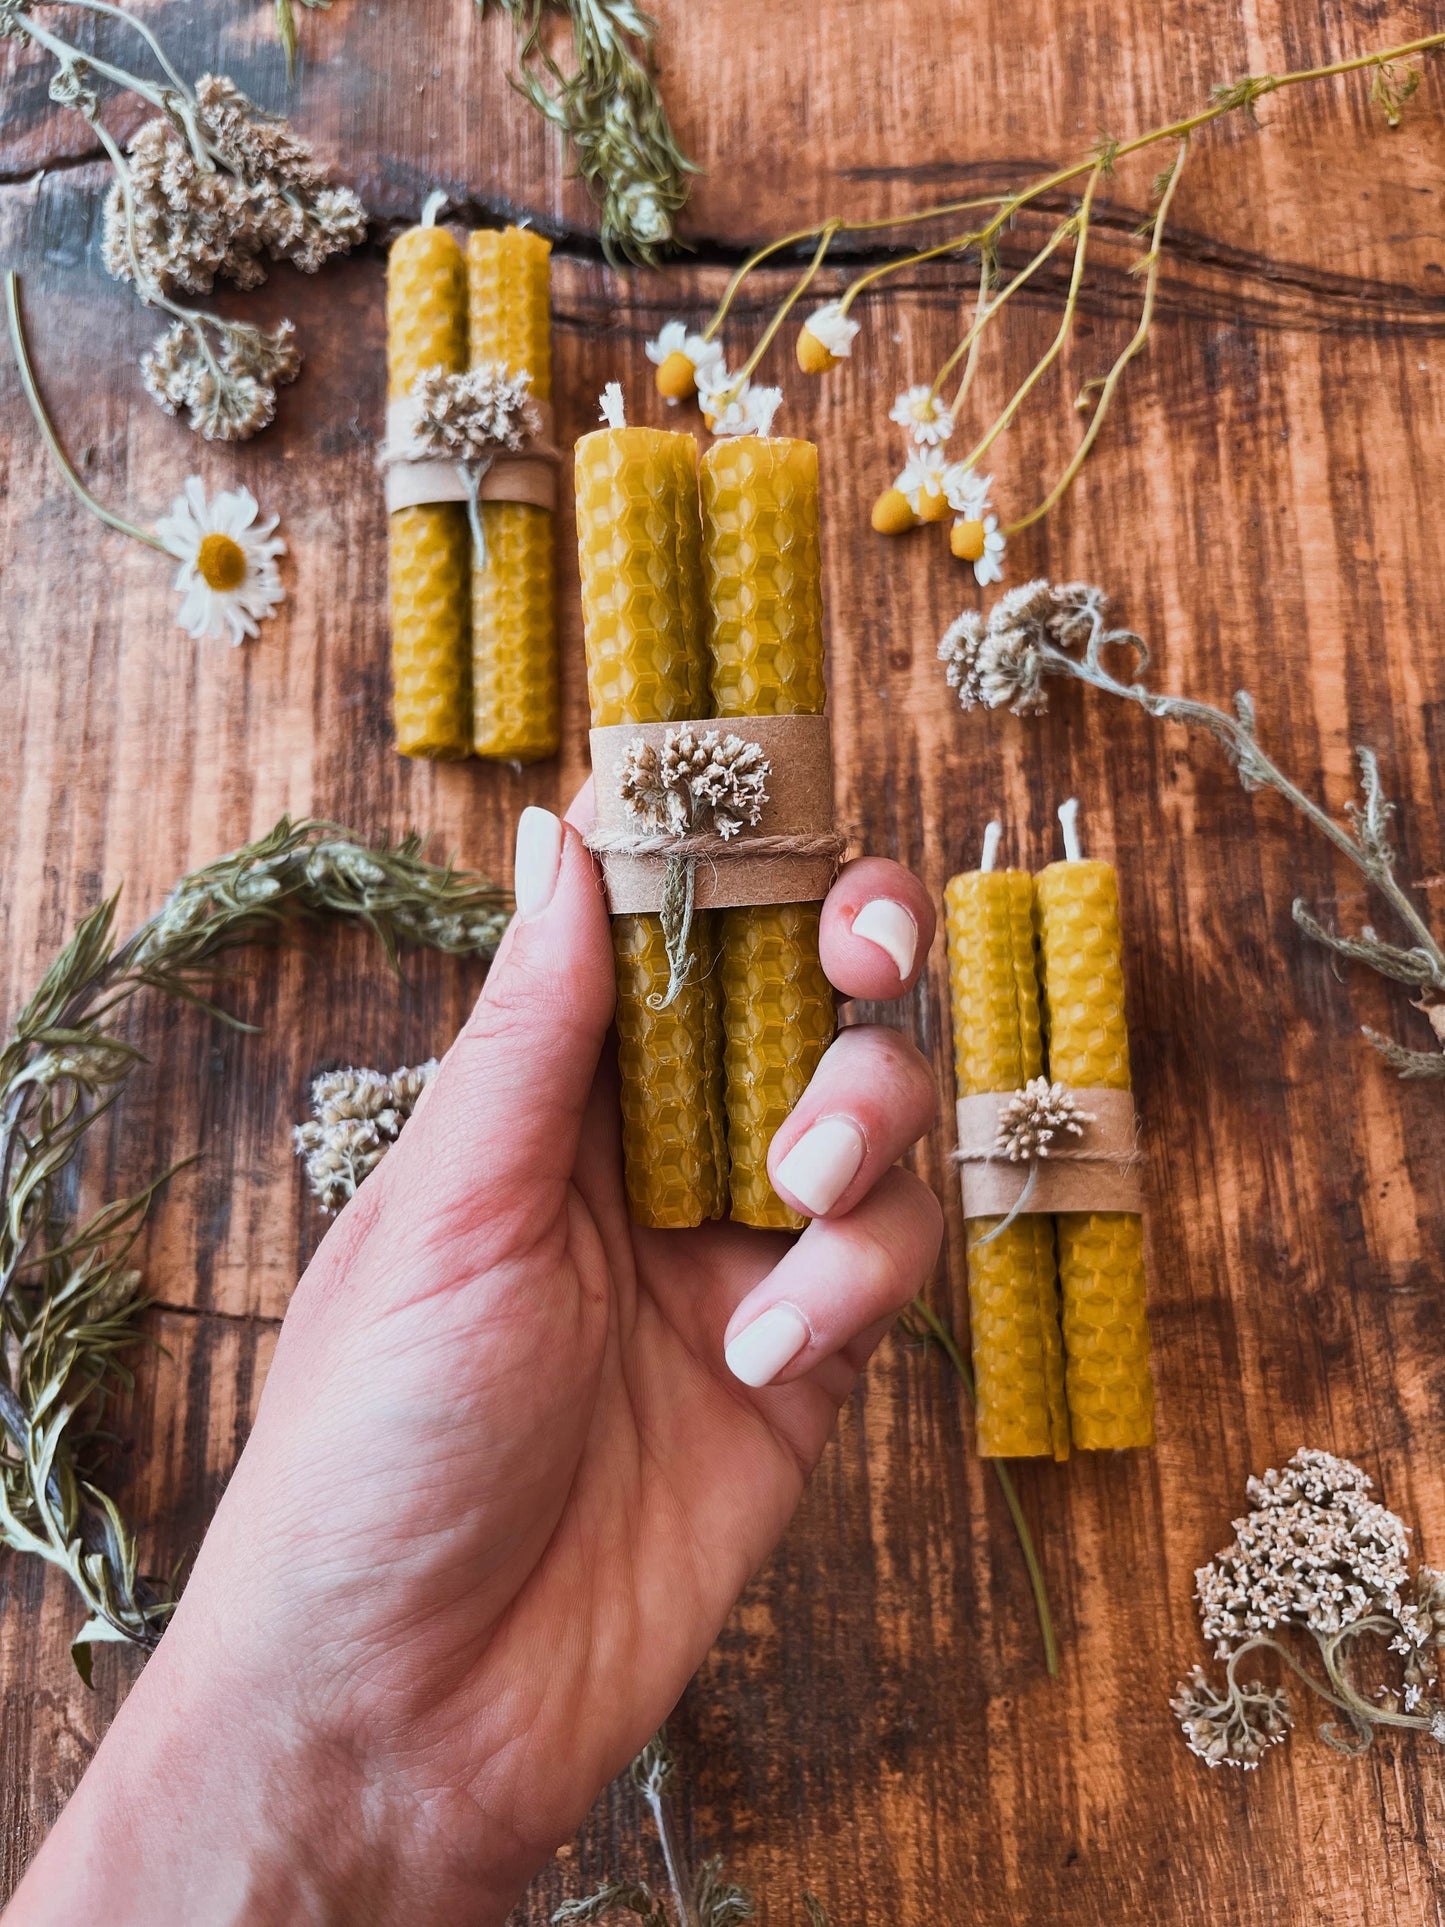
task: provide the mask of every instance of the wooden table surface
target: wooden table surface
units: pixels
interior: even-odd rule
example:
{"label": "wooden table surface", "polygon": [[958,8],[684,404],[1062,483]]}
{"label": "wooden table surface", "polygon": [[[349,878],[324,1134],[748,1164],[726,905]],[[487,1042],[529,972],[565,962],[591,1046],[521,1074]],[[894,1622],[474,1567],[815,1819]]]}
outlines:
{"label": "wooden table surface", "polygon": [[[1201,1650],[1192,1569],[1228,1539],[1246,1476],[1310,1443],[1360,1459],[1438,1564],[1445,1560],[1442,1087],[1398,1084],[1357,1037],[1362,1022],[1423,1047],[1429,1033],[1398,995],[1302,944],[1289,919],[1294,894],[1349,922],[1370,915],[1359,881],[1271,797],[1246,797],[1213,747],[1073,689],[1041,721],[959,714],[933,656],[942,627],[978,593],[934,536],[886,544],[867,531],[867,507],[897,459],[888,403],[947,351],[971,292],[955,269],[902,274],[870,302],[854,360],[812,385],[781,357],[785,430],[819,440],[840,813],[859,845],[918,866],[936,895],[998,809],[1012,858],[1038,866],[1057,854],[1054,808],[1077,792],[1091,849],[1120,864],[1138,1092],[1148,1125],[1149,1255],[1161,1426],[1157,1452],[1018,1470],[1061,1630],[1062,1677],[1047,1678],[1017,1547],[954,1381],[895,1339],[850,1405],[789,1535],[740,1603],[675,1718],[690,1838],[725,1853],[771,1923],[800,1922],[808,1886],[838,1922],[1416,1926],[1445,1919],[1445,1760],[1429,1743],[1391,1739],[1349,1762],[1302,1729],[1253,1776],[1208,1771],[1184,1749],[1166,1700]],[[8,360],[0,356],[0,1010],[12,1014],[78,916],[123,878],[125,920],[148,914],[176,876],[296,811],[376,832],[422,826],[436,847],[504,877],[520,806],[564,803],[585,771],[585,694],[570,514],[559,517],[566,732],[560,761],[525,772],[403,763],[389,745],[384,519],[373,464],[383,397],[383,239],[440,183],[469,224],[526,214],[553,235],[560,437],[585,430],[604,380],[622,378],[636,416],[662,420],[641,347],[667,316],[702,317],[748,245],[832,211],[871,215],[1011,183],[1202,100],[1214,82],[1364,52],[1439,25],[1428,0],[1326,10],[1308,0],[1188,0],[1163,12],[1117,0],[737,0],[659,4],[664,83],[682,143],[703,165],[687,219],[696,250],[664,278],[603,266],[591,208],[546,132],[508,86],[509,35],[462,0],[347,0],[303,20],[303,55],[289,96],[266,0],[157,0],[140,8],[192,74],[216,65],[310,136],[378,216],[378,242],[311,281],[279,269],[245,312],[296,318],[309,359],[273,430],[242,450],[203,447],[144,398],[134,364],[154,325],[99,266],[100,165],[83,122],[47,101],[43,62],[0,48],[0,261],[21,266],[43,389],[96,494],[149,524],[193,471],[215,487],[246,483],[284,519],[288,605],[248,649],[193,644],[176,626],[165,564],[80,513],[40,446]],[[1250,687],[1269,746],[1337,810],[1351,793],[1351,744],[1372,742],[1400,808],[1402,875],[1445,917],[1437,785],[1445,754],[1445,303],[1445,70],[1389,133],[1357,80],[1274,100],[1200,141],[1180,191],[1157,328],[1074,495],[1014,547],[1009,576],[1097,580],[1155,646],[1158,682],[1216,701]],[[236,996],[256,1038],[149,1004],[132,1033],[154,1058],[96,1143],[88,1175],[115,1194],[179,1155],[205,1153],[162,1197],[142,1250],[156,1340],[118,1422],[116,1488],[157,1570],[193,1549],[242,1444],[293,1282],[323,1230],[288,1146],[313,1071],[341,1060],[391,1066],[444,1047],[478,987],[476,968],[417,957],[399,988],[356,936],[336,936],[262,964]],[[9,1892],[136,1674],[131,1656],[104,1648],[89,1693],[68,1666],[76,1602],[33,1563],[0,1553],[0,1887]],[[1092,284],[1064,371],[994,454],[1005,509],[1025,508],[1073,446],[1077,382],[1103,369],[1132,326],[1129,248],[1154,162],[1109,182]],[[532,1892],[528,1922],[609,1871],[658,1868],[631,1792],[618,1786]],[[1057,325],[1058,277],[1022,301],[979,377],[980,408],[999,404]],[[964,1320],[963,1235],[940,1126],[917,1159],[949,1204],[949,1242],[932,1299]],[[952,1084],[942,948],[898,1021]],[[736,339],[749,335],[776,283],[747,291]]]}

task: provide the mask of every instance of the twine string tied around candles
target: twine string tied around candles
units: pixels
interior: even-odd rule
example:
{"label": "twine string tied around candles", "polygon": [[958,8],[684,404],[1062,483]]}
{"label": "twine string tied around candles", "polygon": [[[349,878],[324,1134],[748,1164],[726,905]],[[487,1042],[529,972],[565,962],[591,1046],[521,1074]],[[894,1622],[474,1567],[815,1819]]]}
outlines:
{"label": "twine string tied around candles", "polygon": [[1003,1206],[998,1178],[1007,1165],[1027,1165],[1025,1181],[995,1226],[976,1242],[981,1246],[999,1237],[1020,1215],[1079,1210],[1138,1211],[1142,1205],[1137,1121],[1130,1092],[1101,1088],[1075,1090],[1039,1076],[1017,1091],[962,1098],[958,1103],[959,1145],[953,1160],[962,1168],[966,1216],[987,1216]]}

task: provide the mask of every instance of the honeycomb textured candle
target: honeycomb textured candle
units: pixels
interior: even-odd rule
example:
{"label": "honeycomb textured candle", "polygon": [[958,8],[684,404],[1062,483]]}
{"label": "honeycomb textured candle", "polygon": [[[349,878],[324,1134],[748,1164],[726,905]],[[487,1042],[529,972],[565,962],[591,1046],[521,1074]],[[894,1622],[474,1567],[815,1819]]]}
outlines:
{"label": "honeycomb textured candle", "polygon": [[[1154,1431],[1141,1219],[1124,1213],[1071,1213],[1056,1218],[1067,1371],[1067,1392],[1074,1444],[1083,1450],[1150,1446]],[[1116,875],[1110,864],[1091,860],[1051,864],[1036,880],[1036,900],[1046,1006],[1050,1077],[1075,1088],[1131,1088]]]}
{"label": "honeycomb textured candle", "polygon": [[[819,548],[817,450],[809,443],[779,438],[739,437],[714,441],[701,462],[703,545],[713,714],[726,717],[823,712],[826,698]],[[804,1222],[774,1193],[767,1172],[768,1146],[807,1083],[835,1031],[836,1006],[818,957],[818,905],[740,907],[722,913],[722,966],[731,1205],[733,1218],[754,1226],[796,1228]]]}
{"label": "honeycomb textured candle", "polygon": [[[983,1457],[1069,1456],[1069,1429],[1052,1218],[1042,1214],[1020,1216],[1000,1231],[1000,1217],[969,1218],[966,1223],[970,1325],[975,1378],[978,1450]],[[1034,884],[1026,871],[971,872],[952,878],[944,892],[956,1075],[959,1097],[1015,1090],[1042,1072],[1043,1057],[1034,928]]]}
{"label": "honeycomb textured candle", "polygon": [[[448,759],[466,756],[471,748],[470,642],[471,547],[465,506],[455,502],[406,507],[389,515],[390,580],[394,716],[398,749],[406,756]],[[466,276],[461,248],[446,228],[420,227],[405,231],[390,248],[387,281],[388,395],[392,401],[407,397],[420,374],[437,367],[459,374],[467,367]]]}
{"label": "honeycomb textured candle", "polygon": [[[578,442],[574,462],[580,571],[592,722],[594,726],[691,719],[707,713],[707,669],[703,624],[695,444],[690,436],[643,428],[599,430]],[[726,1204],[721,1076],[721,1014],[713,916],[704,912],[693,924],[700,965],[671,1007],[658,1011],[650,1000],[666,991],[669,973],[659,917],[626,914],[613,919],[625,1167],[630,1209],[637,1222],[664,1228],[691,1226],[722,1215]]]}
{"label": "honeycomb textured candle", "polygon": [[[484,501],[479,506],[487,554],[474,568],[472,626],[473,743],[478,756],[529,763],[556,754],[560,729],[554,575],[553,516],[549,510],[528,502]],[[501,364],[514,374],[524,369],[532,376],[532,393],[540,402],[551,402],[550,243],[532,230],[475,231],[468,242],[469,342],[471,365]]]}

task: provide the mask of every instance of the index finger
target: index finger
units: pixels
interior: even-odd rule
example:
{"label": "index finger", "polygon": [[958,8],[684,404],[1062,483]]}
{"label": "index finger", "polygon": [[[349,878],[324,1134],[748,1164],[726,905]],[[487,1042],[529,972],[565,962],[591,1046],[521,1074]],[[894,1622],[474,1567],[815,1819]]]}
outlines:
{"label": "index finger", "polygon": [[820,956],[826,975],[841,995],[872,1000],[894,1000],[912,988],[922,970],[935,933],[936,919],[932,901],[920,880],[902,866],[885,858],[865,857],[845,865],[823,905],[820,927]]}

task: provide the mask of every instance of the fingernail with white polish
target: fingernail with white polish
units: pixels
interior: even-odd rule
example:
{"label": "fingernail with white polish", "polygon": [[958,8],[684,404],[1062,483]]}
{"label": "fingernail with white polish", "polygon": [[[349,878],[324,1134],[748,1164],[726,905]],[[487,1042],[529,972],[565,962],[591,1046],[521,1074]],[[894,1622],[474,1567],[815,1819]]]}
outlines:
{"label": "fingernail with white polish", "polygon": [[916,921],[906,908],[894,900],[879,898],[866,903],[854,918],[851,928],[854,934],[878,946],[888,954],[898,970],[900,981],[906,980],[912,969],[917,952],[919,933]]}
{"label": "fingernail with white polish", "polygon": [[802,1317],[792,1306],[781,1304],[768,1308],[741,1331],[725,1348],[725,1361],[734,1378],[753,1388],[760,1388],[769,1384],[803,1348],[811,1334]]}
{"label": "fingernail with white polish", "polygon": [[827,1212],[844,1192],[861,1165],[866,1148],[862,1132],[852,1120],[841,1116],[822,1119],[803,1134],[778,1164],[774,1178],[808,1211],[818,1216]]}
{"label": "fingernail with white polish", "polygon": [[563,825],[556,815],[540,807],[527,806],[518,820],[515,855],[514,894],[518,917],[525,919],[538,915],[547,908],[555,891],[563,845]]}

